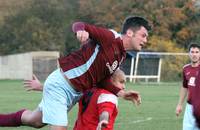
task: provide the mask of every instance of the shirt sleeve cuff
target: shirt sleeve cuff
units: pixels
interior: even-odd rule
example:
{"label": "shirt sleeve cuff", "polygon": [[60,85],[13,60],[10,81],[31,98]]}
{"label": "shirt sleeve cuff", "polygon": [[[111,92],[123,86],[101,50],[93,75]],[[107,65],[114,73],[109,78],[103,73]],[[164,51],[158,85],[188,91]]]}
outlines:
{"label": "shirt sleeve cuff", "polygon": [[84,30],[85,28],[85,24],[82,22],[75,22],[72,26],[72,31],[75,33],[80,30]]}

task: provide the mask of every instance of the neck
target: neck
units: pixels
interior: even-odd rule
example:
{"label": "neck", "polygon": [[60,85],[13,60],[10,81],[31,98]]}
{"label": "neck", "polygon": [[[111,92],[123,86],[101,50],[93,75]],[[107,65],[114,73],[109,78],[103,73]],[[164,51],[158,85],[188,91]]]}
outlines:
{"label": "neck", "polygon": [[199,64],[199,62],[192,62],[191,65],[193,67],[197,67]]}
{"label": "neck", "polygon": [[123,42],[123,46],[126,51],[130,50],[129,49],[129,47],[127,43],[128,43],[127,40],[128,40],[126,36],[124,35],[122,35],[121,38]]}

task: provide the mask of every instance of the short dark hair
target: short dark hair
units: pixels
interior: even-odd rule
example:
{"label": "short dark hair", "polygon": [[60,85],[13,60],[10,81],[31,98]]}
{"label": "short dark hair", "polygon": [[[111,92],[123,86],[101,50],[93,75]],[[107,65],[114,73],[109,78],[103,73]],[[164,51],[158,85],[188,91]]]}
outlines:
{"label": "short dark hair", "polygon": [[190,43],[188,47],[188,51],[190,51],[191,48],[196,48],[200,49],[200,44],[196,43],[197,42],[193,42],[191,43]]}
{"label": "short dark hair", "polygon": [[142,17],[136,16],[129,16],[131,17],[127,17],[124,22],[122,28],[122,34],[125,34],[127,30],[131,28],[132,29],[135,31],[139,29],[140,29],[141,26],[145,27],[149,32],[151,29],[151,27],[146,19]]}

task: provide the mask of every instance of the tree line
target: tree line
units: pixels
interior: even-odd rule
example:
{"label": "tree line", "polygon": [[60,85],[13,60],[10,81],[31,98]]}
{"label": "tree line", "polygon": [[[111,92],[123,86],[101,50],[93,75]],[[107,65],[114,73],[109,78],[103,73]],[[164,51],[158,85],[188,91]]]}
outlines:
{"label": "tree line", "polygon": [[71,24],[75,21],[83,21],[115,29],[116,31],[120,32],[123,21],[127,16],[142,16],[148,19],[151,23],[153,28],[150,34],[148,48],[155,51],[165,51],[176,52],[185,50],[190,42],[195,41],[200,41],[200,13],[199,9],[195,4],[195,0],[144,0],[32,0],[31,2],[27,2],[22,8],[18,9],[16,13],[12,13],[4,18],[0,25],[0,55],[3,55],[23,52],[45,50],[54,50],[59,51],[63,54],[67,54],[80,46],[71,30]]}

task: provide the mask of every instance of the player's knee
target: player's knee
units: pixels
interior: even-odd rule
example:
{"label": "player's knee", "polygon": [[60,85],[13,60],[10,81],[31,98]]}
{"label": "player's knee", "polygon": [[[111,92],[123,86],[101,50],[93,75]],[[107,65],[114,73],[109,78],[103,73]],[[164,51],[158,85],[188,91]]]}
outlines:
{"label": "player's knee", "polygon": [[40,128],[44,126],[45,124],[44,125],[40,119],[30,118],[26,118],[26,120],[24,120],[24,125],[30,126],[36,128]]}

